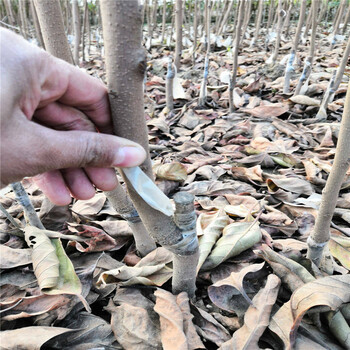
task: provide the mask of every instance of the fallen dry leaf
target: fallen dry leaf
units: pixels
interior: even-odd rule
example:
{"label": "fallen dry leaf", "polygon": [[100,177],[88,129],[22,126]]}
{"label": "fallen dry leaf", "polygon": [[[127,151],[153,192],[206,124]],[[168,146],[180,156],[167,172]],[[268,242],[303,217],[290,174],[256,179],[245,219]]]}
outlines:
{"label": "fallen dry leaf", "polygon": [[110,299],[109,303],[105,310],[111,313],[111,326],[116,339],[126,349],[134,350],[143,349],[155,349],[159,350],[162,349],[160,339],[160,330],[159,319],[153,309],[155,304],[147,298],[136,288],[129,288],[127,289],[119,289],[114,298],[114,302]]}
{"label": "fallen dry leaf", "polygon": [[[251,300],[246,293],[243,286],[243,280],[246,276],[247,274],[255,272],[261,270],[264,265],[264,263],[260,263],[262,264],[256,264],[250,265],[244,268],[238,272],[232,272],[229,277],[219,281],[208,287],[208,292],[209,296],[212,294],[215,288],[220,288],[221,286],[231,286],[237,289],[242,295],[248,303],[252,305],[252,301]],[[227,290],[227,287],[226,288],[225,290]]]}
{"label": "fallen dry leaf", "polygon": [[[305,313],[311,308],[317,306],[327,306],[332,310],[336,310],[343,304],[350,302],[350,275],[340,275],[336,276],[329,276],[307,283],[294,292],[291,298],[290,302],[293,318],[293,324],[290,333],[291,346],[294,344],[297,334],[298,328]],[[350,340],[348,336],[346,343],[350,346]]]}
{"label": "fallen dry leaf", "polygon": [[32,250],[30,249],[17,249],[11,248],[5,245],[1,244],[0,247],[0,268],[5,269],[7,269],[25,265],[30,264],[32,261]]}
{"label": "fallen dry leaf", "polygon": [[280,103],[274,103],[276,104],[261,105],[252,109],[243,109],[243,111],[252,115],[253,116],[261,118],[268,118],[277,117],[285,113],[289,110],[289,108],[288,104]]}
{"label": "fallen dry leaf", "polygon": [[270,274],[268,277],[265,287],[259,291],[253,300],[253,305],[250,306],[244,316],[244,325],[234,333],[232,338],[227,342],[223,344],[219,349],[223,350],[240,349],[259,349],[258,341],[269,324],[271,311],[276,301],[281,281],[276,275]]}
{"label": "fallen dry leaf", "polygon": [[69,329],[60,327],[47,327],[31,326],[29,327],[25,327],[12,330],[2,331],[0,334],[0,340],[1,348],[5,350],[21,349],[34,350],[40,350],[42,345],[52,338],[61,335],[69,333],[76,332],[76,330]]}
{"label": "fallen dry leaf", "polygon": [[202,270],[208,270],[213,268],[217,266],[226,260],[241,253],[242,252],[250,248],[261,240],[261,234],[260,227],[258,222],[236,222],[229,225],[224,228],[222,237],[217,241],[213,249],[205,262],[202,266]]}
{"label": "fallen dry leaf", "polygon": [[349,270],[350,270],[350,239],[349,237],[332,235],[328,243],[328,246],[331,253],[334,257],[338,259],[343,266]]}
{"label": "fallen dry leaf", "polygon": [[[186,302],[188,306],[188,299],[185,293],[180,293],[179,295],[175,296],[171,293],[161,289],[157,289],[155,293],[156,301],[154,309],[158,314],[160,319],[161,339],[163,349],[168,350],[186,350],[184,349],[193,350],[199,348],[205,348],[197,334],[189,317],[189,309],[186,307],[187,312],[183,314]],[[187,318],[184,318],[187,313]]]}
{"label": "fallen dry leaf", "polygon": [[310,106],[320,106],[321,102],[318,100],[314,98],[311,98],[305,95],[298,95],[291,97],[290,100],[295,103],[298,104]]}
{"label": "fallen dry leaf", "polygon": [[178,162],[172,162],[174,163],[158,164],[153,166],[153,170],[157,178],[167,180],[177,181],[181,182],[186,180],[187,176],[187,174],[186,167],[182,164]]}
{"label": "fallen dry leaf", "polygon": [[199,238],[199,259],[197,267],[197,274],[203,264],[210,253],[212,248],[215,244],[222,233],[224,228],[229,224],[229,218],[223,210],[219,210],[214,216],[210,218],[211,222],[205,227],[202,234]]}
{"label": "fallen dry leaf", "polygon": [[172,269],[167,265],[171,263],[173,259],[173,255],[166,249],[162,247],[156,249],[143,258],[134,266],[122,266],[119,268],[107,271],[101,274],[97,283],[100,286],[106,285],[112,283],[117,283],[123,286],[131,286],[137,284],[161,286],[172,277]]}

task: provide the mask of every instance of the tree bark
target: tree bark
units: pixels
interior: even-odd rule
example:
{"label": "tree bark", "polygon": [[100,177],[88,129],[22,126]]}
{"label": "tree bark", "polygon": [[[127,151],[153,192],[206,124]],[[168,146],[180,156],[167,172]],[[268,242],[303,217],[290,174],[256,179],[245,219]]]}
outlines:
{"label": "tree bark", "polygon": [[296,53],[297,53],[300,40],[301,33],[304,22],[306,10],[306,0],[302,0],[300,10],[299,19],[297,28],[293,44],[293,48]]}
{"label": "tree bark", "polygon": [[180,68],[180,61],[182,53],[182,33],[183,13],[182,8],[183,4],[182,0],[176,0],[176,8],[175,13],[176,19],[175,17],[176,25],[175,23],[176,31],[176,37],[175,58],[175,65],[177,69],[178,72]]}
{"label": "tree bark", "polygon": [[4,0],[4,3],[8,19],[9,24],[13,26],[15,24],[15,20],[12,9],[12,5],[10,0]]}
{"label": "tree bark", "polygon": [[243,26],[241,38],[241,43],[243,42],[245,35],[247,29],[250,21],[251,15],[251,10],[252,2],[251,0],[247,0],[246,2],[245,15],[243,23]]}
{"label": "tree bark", "polygon": [[312,9],[310,10],[312,14],[312,32],[310,41],[310,45],[308,57],[306,59],[303,71],[301,76],[298,82],[294,95],[296,95],[300,94],[301,89],[303,85],[308,79],[311,73],[314,56],[315,50],[316,33],[317,25],[317,19],[318,3],[319,2],[315,1],[312,4]]}
{"label": "tree bark", "polygon": [[257,17],[256,20],[255,31],[253,39],[250,46],[252,47],[255,46],[256,42],[258,38],[261,25],[262,15],[263,5],[264,1],[263,0],[259,0]]}
{"label": "tree bark", "polygon": [[[148,154],[148,135],[144,116],[143,97],[143,83],[146,66],[146,60],[145,53],[141,46],[142,35],[141,26],[142,22],[141,9],[137,0],[102,0],[101,5],[104,30],[104,39],[106,54],[106,66],[109,95],[115,134],[132,140],[142,145]],[[149,234],[159,243],[164,246],[175,254],[189,255],[190,251],[180,245],[185,241],[181,230],[170,217],[151,207],[145,202],[133,188],[124,176],[128,188],[129,194]],[[153,180],[153,177],[149,154],[147,159],[141,166],[149,177]],[[179,244],[182,249],[179,253]],[[177,290],[175,285],[172,289]]]}
{"label": "tree bark", "polygon": [[327,116],[327,110],[328,104],[332,102],[336,91],[340,85],[350,53],[350,36],[348,39],[347,45],[344,52],[343,57],[337,70],[336,75],[334,75],[329,84],[329,86],[323,97],[319,110],[316,116],[317,121],[322,121],[326,120]]}
{"label": "tree bark", "polygon": [[41,30],[39,23],[37,14],[34,6],[34,2],[32,1],[30,1],[30,9],[33,20],[33,22],[35,29],[37,39],[40,45],[44,50],[45,48],[45,47],[42,35]]}
{"label": "tree bark", "polygon": [[345,35],[347,28],[348,24],[350,21],[350,3],[349,6],[347,10],[345,19],[344,20],[342,31],[342,35]]}
{"label": "tree bark", "polygon": [[85,36],[87,31],[88,13],[88,5],[87,0],[84,0],[83,20],[82,37],[81,35],[82,43],[82,59],[84,63],[85,61]]}
{"label": "tree bark", "polygon": [[79,52],[81,36],[80,15],[79,7],[78,2],[77,0],[73,0],[72,3],[72,10],[74,26],[74,37],[75,35],[74,42],[74,61],[76,65],[79,65]]}
{"label": "tree bark", "polygon": [[277,33],[275,46],[274,53],[272,57],[272,64],[275,64],[277,59],[280,45],[281,38],[281,34],[283,23],[283,19],[285,15],[285,11],[282,8],[282,0],[279,0],[278,3],[278,8],[277,12],[278,14]]}
{"label": "tree bark", "polygon": [[163,0],[163,5],[162,22],[162,29],[161,44],[165,43],[164,42],[165,33],[166,25],[166,0]]}
{"label": "tree bark", "polygon": [[169,57],[167,74],[166,79],[166,106],[168,110],[168,114],[169,113],[173,110],[174,106],[173,99],[173,81],[175,74],[175,70],[173,66],[172,58],[170,57]]}
{"label": "tree bark", "polygon": [[330,50],[332,50],[337,41],[336,36],[338,33],[342,18],[343,18],[345,6],[346,6],[346,0],[342,0],[340,5],[339,8],[339,14],[335,22],[332,34],[333,34],[333,38],[331,44]]}
{"label": "tree bark", "polygon": [[49,1],[45,0],[34,0],[35,8],[37,12],[41,30],[43,37],[46,50],[53,55],[66,61],[69,63],[73,64],[73,59],[65,33],[62,14],[59,2],[59,0],[53,0]]}
{"label": "tree bark", "polygon": [[308,239],[308,250],[307,257],[318,266],[321,262],[323,249],[325,245],[329,240],[330,236],[330,226],[340,189],[346,173],[350,165],[350,86],[349,84],[347,92],[343,115],[341,123],[334,161],[325,187],[322,193],[322,198],[320,206],[313,231]]}
{"label": "tree bark", "polygon": [[196,54],[197,45],[198,29],[198,23],[197,25],[198,19],[198,0],[195,0],[194,5],[194,18],[193,22],[194,24],[194,31],[193,44],[193,48],[192,57],[193,65],[195,64]]}
{"label": "tree bark", "polygon": [[222,21],[221,21],[219,29],[217,35],[221,35],[223,32],[224,28],[226,25],[231,14],[232,14],[232,10],[234,2],[234,0],[231,0],[229,4],[228,9],[226,11]]}
{"label": "tree bark", "polygon": [[20,0],[19,3],[19,10],[21,25],[20,29],[21,27],[22,34],[25,39],[28,39],[28,31],[27,24],[26,5],[26,1],[24,0]]}
{"label": "tree bark", "polygon": [[241,28],[243,20],[243,15],[244,1],[240,1],[236,16],[237,18],[236,32],[235,43],[233,61],[233,68],[229,86],[229,105],[230,113],[232,113],[235,109],[233,102],[233,91],[236,84],[237,71],[238,67],[238,55],[239,47],[241,32]]}
{"label": "tree bark", "polygon": [[266,27],[266,31],[265,46],[265,51],[267,51],[269,40],[270,28],[272,19],[274,12],[274,1],[272,1],[269,7],[268,19]]}

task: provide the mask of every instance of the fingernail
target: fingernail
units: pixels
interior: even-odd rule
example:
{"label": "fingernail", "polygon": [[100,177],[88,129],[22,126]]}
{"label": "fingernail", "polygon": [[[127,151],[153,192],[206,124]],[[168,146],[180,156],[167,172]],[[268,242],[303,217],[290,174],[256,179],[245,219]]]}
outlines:
{"label": "fingernail", "polygon": [[135,147],[126,146],[118,149],[118,151],[116,155],[115,160],[113,165],[119,167],[131,167],[139,165],[143,162],[146,156],[146,152],[143,148],[139,146]]}

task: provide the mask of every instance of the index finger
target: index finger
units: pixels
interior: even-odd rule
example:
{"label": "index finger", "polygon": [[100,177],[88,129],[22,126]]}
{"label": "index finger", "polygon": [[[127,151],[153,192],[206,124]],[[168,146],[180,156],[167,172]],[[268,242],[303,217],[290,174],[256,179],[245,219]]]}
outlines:
{"label": "index finger", "polygon": [[40,108],[56,100],[64,104],[78,109],[84,112],[88,117],[96,126],[98,130],[104,133],[113,133],[113,129],[107,89],[105,85],[97,79],[64,61],[48,55],[44,67],[43,74],[44,72],[43,82],[41,86],[41,101],[38,108]]}

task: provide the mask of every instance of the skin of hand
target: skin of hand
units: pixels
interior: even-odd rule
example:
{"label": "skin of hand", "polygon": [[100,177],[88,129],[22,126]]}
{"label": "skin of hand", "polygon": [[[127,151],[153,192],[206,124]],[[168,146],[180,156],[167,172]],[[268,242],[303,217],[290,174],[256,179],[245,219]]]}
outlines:
{"label": "skin of hand", "polygon": [[29,176],[34,176],[34,181],[54,204],[61,205],[69,204],[72,196],[78,199],[89,199],[95,195],[95,187],[109,192],[118,185],[114,167],[130,167],[140,165],[146,157],[146,151],[139,145],[129,140],[112,135],[113,131],[107,89],[104,84],[75,67],[30,44],[19,36],[6,29],[0,29],[0,105],[1,109],[0,140],[0,185],[4,186]]}

